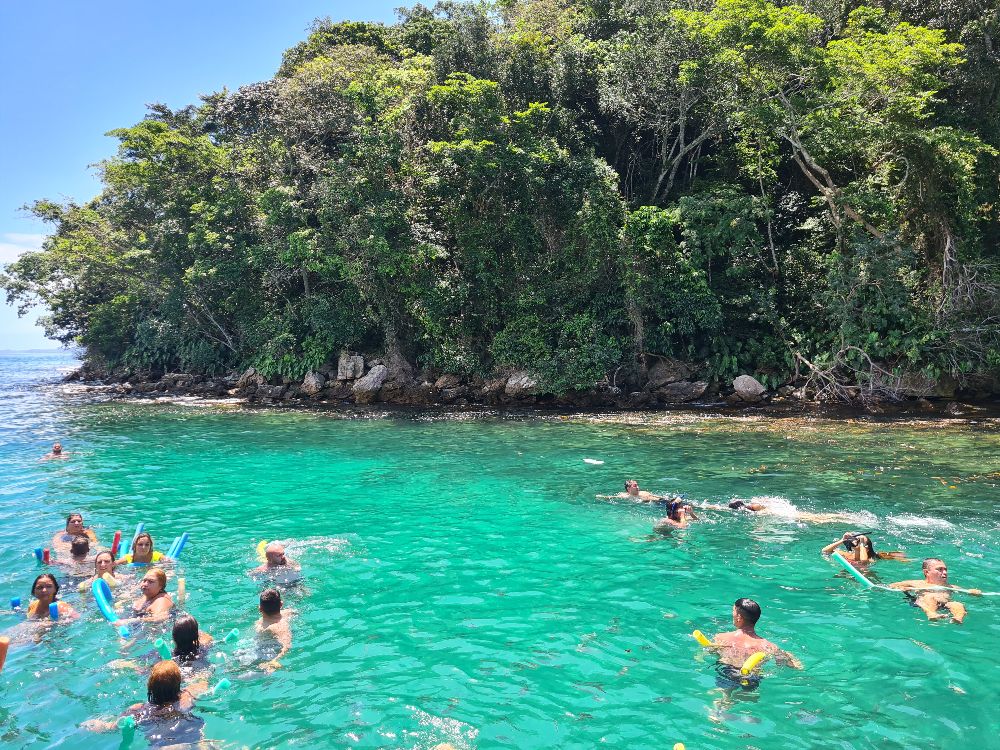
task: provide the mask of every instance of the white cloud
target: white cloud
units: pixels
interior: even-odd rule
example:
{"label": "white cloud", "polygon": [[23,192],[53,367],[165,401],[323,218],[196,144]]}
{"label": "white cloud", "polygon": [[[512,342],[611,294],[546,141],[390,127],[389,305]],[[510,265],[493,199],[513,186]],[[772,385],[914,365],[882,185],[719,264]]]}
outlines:
{"label": "white cloud", "polygon": [[14,262],[24,252],[40,249],[46,235],[40,234],[12,233],[0,233],[0,265]]}

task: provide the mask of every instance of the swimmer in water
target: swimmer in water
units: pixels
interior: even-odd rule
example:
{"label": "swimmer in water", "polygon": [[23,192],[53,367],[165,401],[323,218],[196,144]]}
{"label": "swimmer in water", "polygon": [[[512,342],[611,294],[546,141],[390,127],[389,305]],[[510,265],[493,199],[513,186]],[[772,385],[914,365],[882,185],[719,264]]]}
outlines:
{"label": "swimmer in water", "polygon": [[736,630],[716,635],[711,645],[718,650],[720,661],[725,665],[739,669],[753,653],[763,652],[773,657],[776,663],[798,669],[802,669],[802,663],[792,655],[756,633],[755,626],[761,615],[761,608],[755,601],[748,598],[740,598],[733,604],[732,619]]}
{"label": "swimmer in water", "polygon": [[167,556],[160,552],[154,550],[154,544],[151,535],[145,531],[136,536],[132,544],[132,550],[121,558],[115,561],[117,565],[125,564],[142,565],[171,560]]}
{"label": "swimmer in water", "polygon": [[960,624],[964,621],[967,611],[964,605],[951,599],[951,591],[961,591],[978,597],[983,593],[978,589],[962,589],[948,583],[948,567],[940,558],[926,558],[922,565],[924,580],[908,580],[890,584],[891,588],[903,590],[911,597],[913,604],[923,610],[930,620],[944,619],[948,615],[940,610],[945,610],[951,615],[953,622]]}
{"label": "swimmer in water", "polygon": [[286,570],[301,571],[301,566],[297,563],[286,556],[284,545],[280,542],[270,542],[265,549],[265,562],[261,565],[249,571],[249,575],[257,575]]}
{"label": "swimmer in water", "polygon": [[167,581],[166,574],[162,569],[153,567],[148,569],[140,582],[139,587],[142,594],[132,605],[132,617],[112,623],[117,626],[139,622],[159,622],[167,619],[174,604],[172,599],[165,589]]}
{"label": "swimmer in water", "polygon": [[105,550],[98,553],[94,559],[94,575],[79,584],[79,591],[87,591],[97,579],[102,578],[107,574],[116,582],[108,584],[113,586],[123,582],[124,578],[115,573],[115,563],[114,558],[110,551]]}
{"label": "swimmer in water", "polygon": [[68,550],[75,537],[82,535],[87,537],[92,545],[96,545],[98,540],[95,532],[90,528],[85,527],[83,516],[79,513],[72,513],[67,516],[65,529],[56,533],[52,539],[51,546],[56,552]]}
{"label": "swimmer in water", "polygon": [[851,516],[840,513],[819,513],[794,509],[786,510],[771,507],[765,503],[758,500],[745,501],[741,500],[734,500],[726,506],[708,505],[702,506],[715,510],[723,510],[727,509],[742,511],[747,511],[763,515],[771,515],[801,522],[822,523],[839,523],[855,521]]}
{"label": "swimmer in water", "polygon": [[207,666],[208,652],[214,641],[211,635],[200,630],[198,621],[188,613],[177,617],[172,629],[172,636],[174,644],[173,657],[180,665],[199,666]]}
{"label": "swimmer in water", "polygon": [[27,618],[33,620],[50,620],[50,605],[56,603],[58,607],[59,619],[76,619],[78,614],[71,605],[58,600],[59,585],[55,577],[49,573],[43,573],[36,578],[32,586],[31,594],[36,599],[28,606]]}
{"label": "swimmer in water", "polygon": [[261,668],[267,672],[272,672],[281,667],[280,660],[291,650],[292,642],[292,634],[289,622],[292,612],[282,612],[282,602],[280,592],[274,588],[268,588],[261,593],[259,601],[259,609],[261,616],[254,627],[258,637],[268,636],[277,641],[280,646],[280,652],[271,660],[262,664]]}
{"label": "swimmer in water", "polygon": [[[121,717],[132,717],[136,723],[147,735],[151,747],[184,746],[196,746],[202,738],[204,721],[191,714],[197,696],[207,689],[207,683],[201,681],[193,683],[186,689],[182,688],[182,676],[179,666],[172,660],[161,660],[154,665],[147,681],[147,702],[133,704]],[[112,732],[118,727],[117,720],[111,721],[93,719],[83,723],[83,727],[93,732]]]}
{"label": "swimmer in water", "polygon": [[640,489],[637,481],[633,479],[625,480],[624,487],[625,491],[612,495],[597,495],[596,497],[600,499],[628,499],[635,502],[650,503],[663,502],[666,498]]}
{"label": "swimmer in water", "polygon": [[855,568],[865,569],[872,563],[880,559],[891,559],[903,561],[909,561],[901,551],[877,552],[869,536],[859,532],[847,532],[842,537],[835,540],[821,550],[822,555],[831,555],[839,546],[843,545],[846,551],[840,554]]}
{"label": "swimmer in water", "polygon": [[686,504],[681,500],[675,498],[668,507],[668,515],[658,521],[654,526],[654,532],[663,533],[675,529],[685,528],[690,525],[690,520],[698,520],[690,505]]}
{"label": "swimmer in water", "polygon": [[68,452],[64,452],[60,442],[55,442],[52,447],[51,452],[42,456],[40,460],[44,460],[61,459],[66,458],[69,454]]}

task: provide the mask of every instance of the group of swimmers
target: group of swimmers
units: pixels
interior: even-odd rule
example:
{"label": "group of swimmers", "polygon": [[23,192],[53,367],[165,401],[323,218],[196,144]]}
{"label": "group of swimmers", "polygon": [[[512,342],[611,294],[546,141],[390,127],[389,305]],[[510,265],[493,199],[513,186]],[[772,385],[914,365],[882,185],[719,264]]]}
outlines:
{"label": "group of swimmers", "polygon": [[[801,669],[801,662],[755,632],[755,626],[761,615],[761,608],[755,601],[741,597],[734,604],[732,616],[736,630],[718,635],[710,640],[695,632],[702,644],[717,651],[722,675],[735,686],[746,688],[755,685],[738,671],[752,655],[761,653],[774,658],[777,663]],[[978,589],[965,589],[949,583],[947,565],[940,558],[926,558],[922,565],[923,578],[899,581],[887,587],[905,592],[912,604],[920,609],[932,620],[951,618],[953,623],[962,624],[967,614],[966,606],[952,599],[952,595],[957,592],[978,596],[983,592]],[[659,495],[640,489],[636,479],[625,480],[624,491],[613,495],[597,495],[602,499],[617,498],[664,507],[667,515],[654,523],[654,531],[662,534],[685,528],[699,519],[692,504],[681,495]],[[836,555],[865,579],[871,565],[880,560],[910,561],[902,551],[877,552],[869,532],[848,531],[821,549],[822,555]],[[760,514],[774,512],[766,502],[736,500],[724,505],[701,503],[698,510],[733,511]],[[793,518],[798,521],[821,523],[854,521],[850,516],[837,513],[815,513],[796,511]]]}
{"label": "group of swimmers", "polygon": [[[79,614],[73,606],[59,597],[61,585],[75,585],[82,594],[90,591],[96,581],[102,581],[132,603],[124,617],[113,619],[112,624],[124,635],[130,627],[172,621],[172,648],[164,644],[150,654],[146,701],[132,706],[113,721],[91,720],[83,726],[94,731],[109,731],[117,727],[174,727],[170,734],[174,742],[200,722],[189,714],[194,700],[208,689],[208,679],[212,671],[208,658],[215,642],[191,614],[179,611],[185,596],[183,579],[178,579],[177,602],[167,590],[168,575],[165,568],[175,561],[155,549],[151,535],[143,531],[132,539],[129,552],[116,558],[114,549],[100,549],[91,557],[91,550],[99,547],[96,532],[87,526],[81,513],[70,513],[63,529],[55,533],[42,561],[61,574],[47,571],[37,575],[31,587],[31,600],[26,609],[27,621],[43,628],[61,621],[78,620]],[[281,667],[281,661],[292,648],[291,610],[285,609],[278,585],[299,580],[301,566],[287,556],[283,543],[275,541],[257,546],[262,563],[247,573],[272,583],[260,593],[255,633],[261,641],[272,641],[276,647],[264,647],[270,657],[260,663],[260,669],[269,673]],[[0,671],[12,641],[8,635],[0,637]],[[118,660],[111,665],[146,672],[139,662]],[[143,572],[137,582],[124,570]],[[20,608],[20,599],[12,598],[11,605],[15,611]]]}

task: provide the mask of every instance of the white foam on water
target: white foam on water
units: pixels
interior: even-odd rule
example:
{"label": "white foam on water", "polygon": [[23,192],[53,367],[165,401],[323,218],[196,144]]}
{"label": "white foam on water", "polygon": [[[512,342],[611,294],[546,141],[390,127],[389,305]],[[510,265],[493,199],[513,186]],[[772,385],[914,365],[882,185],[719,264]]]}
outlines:
{"label": "white foam on water", "polygon": [[594,465],[603,465],[604,461],[596,459],[590,458],[584,458],[582,462]]}
{"label": "white foam on water", "polygon": [[902,514],[900,515],[891,515],[887,516],[887,521],[896,526],[907,528],[950,529],[955,528],[953,524],[946,520],[932,517],[922,516],[911,514]]}

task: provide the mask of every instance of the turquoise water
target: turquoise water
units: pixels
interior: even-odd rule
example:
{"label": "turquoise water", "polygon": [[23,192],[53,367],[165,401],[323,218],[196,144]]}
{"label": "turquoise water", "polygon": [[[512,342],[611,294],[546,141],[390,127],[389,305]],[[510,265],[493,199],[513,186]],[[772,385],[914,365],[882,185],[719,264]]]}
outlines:
{"label": "turquoise water", "polygon": [[[995,649],[1000,633],[1000,597],[969,598],[966,624],[930,623],[893,592],[863,592],[817,553],[848,525],[804,525],[790,519],[705,511],[705,522],[667,538],[649,533],[658,512],[645,506],[597,501],[593,495],[620,491],[622,479],[634,476],[644,489],[685,492],[695,503],[764,496],[791,509],[855,512],[854,528],[871,529],[880,547],[905,549],[913,559],[939,554],[949,562],[953,583],[998,591],[1000,514],[996,507],[1000,433],[995,422],[874,422],[710,417],[687,414],[610,417],[368,412],[250,411],[227,406],[113,403],[56,382],[64,355],[0,356],[0,601],[27,594],[38,569],[30,550],[48,541],[70,511],[81,510],[104,542],[143,519],[162,550],[184,529],[192,536],[179,567],[188,582],[188,608],[216,637],[238,627],[242,636],[212,678],[230,677],[234,688],[198,704],[206,736],[228,747],[430,748],[443,741],[461,748],[642,748],[683,743],[692,748],[868,748],[995,747],[1000,715]],[[66,595],[84,616],[12,649],[0,678],[0,747],[117,748],[121,736],[92,734],[78,726],[88,718],[110,718],[145,696],[144,677],[106,665],[147,652],[155,628],[127,650],[85,597]],[[730,629],[731,603],[737,596],[755,597],[764,609],[758,630],[803,660],[803,672],[767,665],[761,689],[721,705],[714,668],[688,633]],[[273,675],[259,671],[252,634],[259,585],[246,575],[259,538],[286,538],[306,577],[303,585],[285,592],[286,605],[295,609],[293,651]],[[884,561],[875,570],[884,581],[918,577],[920,565]],[[65,462],[37,461],[56,438],[73,454]],[[19,621],[0,614],[0,630]]]}

